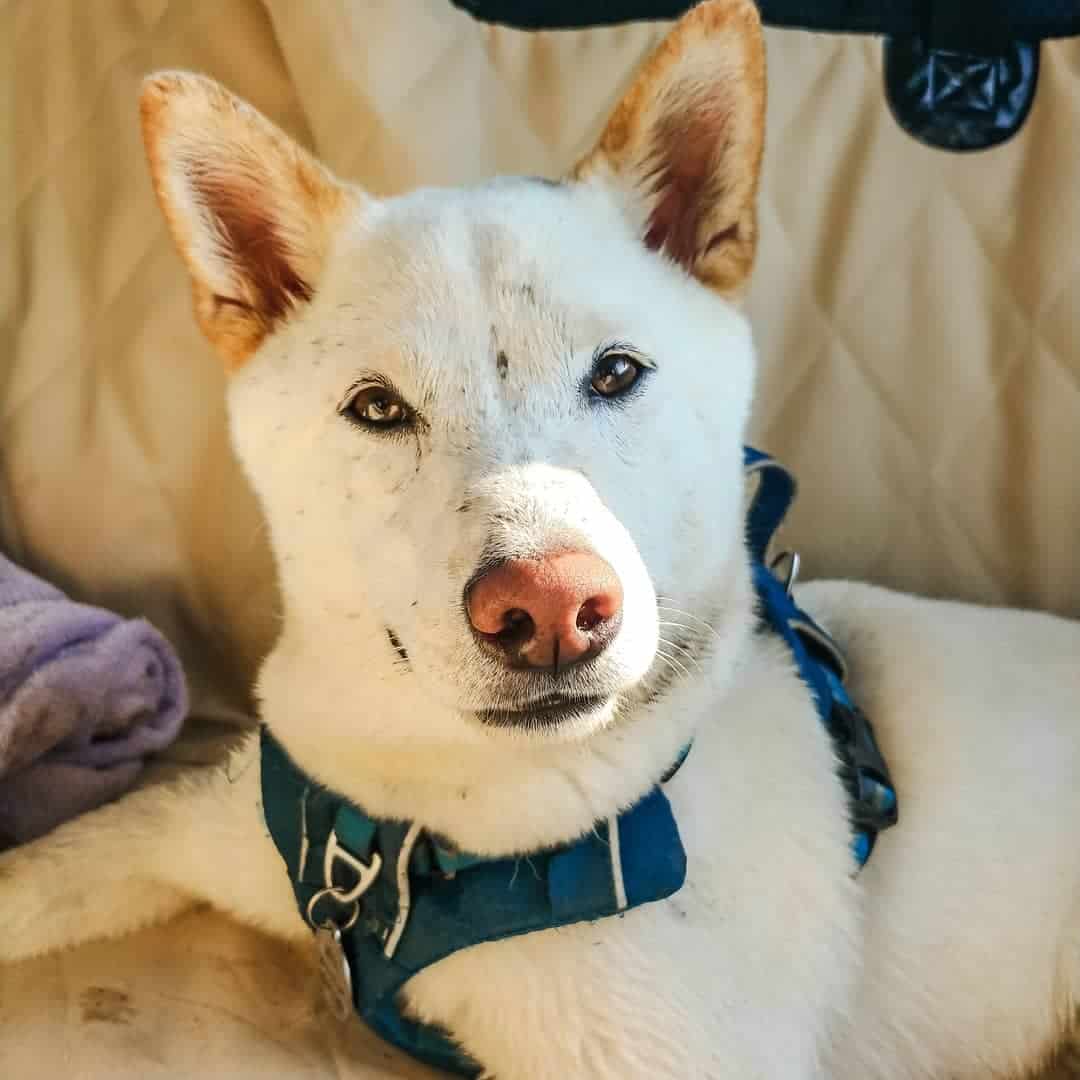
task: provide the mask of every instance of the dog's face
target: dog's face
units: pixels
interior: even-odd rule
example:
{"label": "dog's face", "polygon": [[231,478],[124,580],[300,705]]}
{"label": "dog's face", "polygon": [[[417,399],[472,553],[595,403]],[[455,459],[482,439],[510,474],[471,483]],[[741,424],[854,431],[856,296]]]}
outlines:
{"label": "dog's face", "polygon": [[203,79],[159,76],[143,92],[144,125],[158,193],[193,276],[199,320],[231,369],[230,413],[234,444],[265,506],[286,602],[283,649],[312,644],[325,652],[329,679],[348,677],[369,703],[358,737],[467,742],[482,739],[579,740],[608,725],[697,665],[726,616],[727,582],[742,560],[741,438],[752,389],[752,350],[745,320],[722,295],[738,288],[751,264],[763,97],[759,32],[751,3],[699,7],[679,24],[616,112],[596,149],[561,183],[513,177],[468,190],[427,190],[379,201],[338,182],[254,112]]}

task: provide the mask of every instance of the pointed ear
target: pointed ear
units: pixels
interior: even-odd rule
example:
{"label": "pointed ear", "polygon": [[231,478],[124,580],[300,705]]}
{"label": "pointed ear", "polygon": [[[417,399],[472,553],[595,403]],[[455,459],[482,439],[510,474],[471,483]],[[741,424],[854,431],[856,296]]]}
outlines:
{"label": "pointed ear", "polygon": [[143,134],[156,196],[193,281],[196,314],[202,330],[231,370],[241,366],[270,332],[298,306],[309,300],[317,285],[332,229],[350,204],[355,206],[361,195],[342,184],[270,121],[209,79],[190,74],[165,72],[147,78],[139,99]]}
{"label": "pointed ear", "polygon": [[756,198],[764,134],[765,94],[764,48],[757,9],[751,0],[713,0],[693,8],[682,17],[646,64],[612,115],[596,147],[574,169],[575,180],[612,185],[648,247],[662,251],[707,285],[727,294],[736,293],[751,271],[756,244]]}

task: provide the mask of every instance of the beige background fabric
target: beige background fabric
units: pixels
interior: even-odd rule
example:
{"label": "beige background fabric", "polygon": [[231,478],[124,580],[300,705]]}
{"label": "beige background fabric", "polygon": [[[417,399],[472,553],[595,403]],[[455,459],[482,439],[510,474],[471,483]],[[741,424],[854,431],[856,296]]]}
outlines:
{"label": "beige background fabric", "polygon": [[[511,172],[557,175],[583,151],[663,27],[642,25],[536,36],[482,26],[440,0],[8,0],[0,6],[6,116],[0,291],[0,549],[83,598],[151,616],[181,649],[194,689],[195,713],[170,763],[207,763],[252,715],[246,687],[277,625],[273,572],[257,507],[227,447],[220,368],[194,327],[187,283],[154,204],[138,138],[135,103],[139,78],[158,67],[187,67],[215,76],[283,125],[339,171],[381,194]],[[862,577],[926,593],[1080,613],[1080,45],[1044,45],[1040,92],[1022,135],[997,151],[962,157],[921,148],[896,128],[881,93],[880,43],[871,40],[769,31],[770,103],[759,266],[748,303],[763,363],[753,438],[797,469],[803,493],[786,533],[812,573]],[[0,973],[0,1075],[92,1076],[336,1076],[341,1052],[295,993],[298,958],[205,912],[166,928]],[[401,1075],[371,1046],[372,1075]]]}

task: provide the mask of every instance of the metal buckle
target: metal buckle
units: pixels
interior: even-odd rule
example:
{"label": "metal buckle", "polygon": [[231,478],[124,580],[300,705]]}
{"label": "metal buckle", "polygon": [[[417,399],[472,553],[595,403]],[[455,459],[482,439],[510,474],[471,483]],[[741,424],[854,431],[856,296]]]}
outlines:
{"label": "metal buckle", "polygon": [[[382,867],[382,856],[374,851],[368,864],[353,855],[338,842],[336,832],[332,830],[327,842],[323,863],[325,887],[316,892],[308,902],[304,916],[315,931],[330,927],[343,931],[350,929],[358,920],[360,909],[359,900],[377,880]],[[315,907],[324,899],[329,899],[344,909],[352,908],[342,923],[329,919],[316,919]],[[357,881],[351,888],[345,889],[334,884],[333,873],[335,859],[344,862],[356,875]]]}
{"label": "metal buckle", "polygon": [[343,932],[349,930],[358,921],[360,906],[358,900],[352,900],[351,905],[351,910],[348,916],[343,922],[339,923],[329,918],[325,918],[316,920],[315,909],[319,902],[328,898],[346,907],[349,902],[341,899],[341,890],[334,887],[326,887],[315,893],[308,902],[305,912],[305,918],[313,930],[318,931],[326,929],[331,929]]}

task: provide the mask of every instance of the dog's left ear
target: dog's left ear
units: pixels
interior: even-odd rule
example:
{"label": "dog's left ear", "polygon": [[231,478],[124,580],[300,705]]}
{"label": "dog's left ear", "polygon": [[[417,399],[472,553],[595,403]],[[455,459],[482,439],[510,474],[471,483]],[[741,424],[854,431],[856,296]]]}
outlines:
{"label": "dog's left ear", "polygon": [[706,284],[725,294],[736,293],[750,274],[756,245],[756,197],[764,135],[765,107],[765,62],[760,20],[752,0],[713,0],[695,7],[682,17],[646,64],[610,118],[596,147],[573,169],[572,178],[586,183],[611,185],[648,247],[660,250]]}

